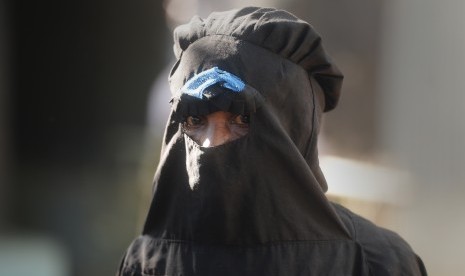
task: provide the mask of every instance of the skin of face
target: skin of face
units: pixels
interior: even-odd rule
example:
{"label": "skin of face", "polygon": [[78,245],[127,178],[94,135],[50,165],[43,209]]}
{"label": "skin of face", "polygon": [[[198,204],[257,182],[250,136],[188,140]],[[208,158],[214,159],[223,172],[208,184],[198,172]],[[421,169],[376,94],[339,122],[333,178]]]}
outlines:
{"label": "skin of face", "polygon": [[215,147],[237,139],[247,134],[249,130],[249,116],[235,114],[223,111],[219,111],[203,116],[188,116],[183,123],[183,129],[186,134],[203,147]]}

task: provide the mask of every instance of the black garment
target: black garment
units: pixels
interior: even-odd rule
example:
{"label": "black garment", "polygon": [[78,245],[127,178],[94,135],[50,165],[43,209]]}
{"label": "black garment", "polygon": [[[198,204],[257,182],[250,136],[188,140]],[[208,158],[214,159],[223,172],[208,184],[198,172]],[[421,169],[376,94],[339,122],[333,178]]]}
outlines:
{"label": "black garment", "polygon": [[[173,95],[171,115],[166,130],[160,163],[156,173],[153,199],[142,235],[130,244],[117,275],[426,275],[423,264],[406,243],[394,233],[377,227],[340,206],[330,203],[324,193],[327,187],[318,163],[317,136],[322,113],[336,107],[343,77],[322,49],[320,38],[310,25],[283,11],[250,7],[221,13],[214,13],[204,20],[197,17],[188,24],[177,28],[175,32],[175,52],[178,59],[171,73],[170,82]],[[249,134],[239,139],[213,148],[203,148],[184,133],[181,126],[183,118],[189,115],[207,114],[216,110],[229,111],[250,116]],[[219,86],[213,87],[215,98],[197,99],[179,93],[184,84],[194,76],[216,66],[238,77],[247,84],[245,89],[235,96]]]}
{"label": "black garment", "polygon": [[427,275],[425,268],[420,258],[414,254],[408,244],[394,232],[380,228],[363,218],[338,205],[333,205],[336,211],[343,221],[350,233],[351,239],[277,242],[264,245],[246,246],[220,246],[200,244],[173,240],[159,239],[147,235],[143,235],[136,239],[128,249],[119,275],[293,275],[371,275],[375,276],[408,275]]}

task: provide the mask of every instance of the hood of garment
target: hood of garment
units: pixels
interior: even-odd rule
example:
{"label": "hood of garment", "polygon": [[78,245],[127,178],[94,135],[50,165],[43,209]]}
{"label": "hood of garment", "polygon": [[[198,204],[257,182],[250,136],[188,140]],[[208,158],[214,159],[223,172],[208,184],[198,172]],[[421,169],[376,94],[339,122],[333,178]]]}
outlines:
{"label": "hood of garment", "polygon": [[[172,110],[165,134],[160,164],[155,176],[154,195],[143,233],[164,238],[210,244],[246,245],[295,240],[317,240],[347,237],[346,231],[324,194],[327,186],[318,164],[317,137],[322,113],[331,109],[336,105],[342,80],[342,76],[323,50],[320,37],[309,24],[284,11],[252,7],[214,14],[205,19],[194,17],[191,22],[176,29],[174,51],[178,59],[171,72],[169,81],[172,94]],[[186,116],[207,114],[216,110],[230,111],[239,114],[247,113],[250,117],[249,133],[240,139],[212,148],[203,148],[182,131],[182,121]],[[242,80],[246,88],[237,96],[226,88],[212,85],[209,96],[200,98],[181,93],[189,80],[205,82],[205,78],[195,77],[213,68],[218,68]]]}
{"label": "hood of garment", "polygon": [[[174,49],[177,59],[170,76],[172,110],[166,129],[160,161],[155,177],[153,198],[142,234],[132,242],[122,261],[117,275],[366,275],[427,275],[423,264],[406,243],[394,233],[377,227],[340,206],[331,204],[325,196],[327,186],[318,164],[317,139],[322,113],[335,107],[339,96],[342,76],[323,50],[320,37],[309,24],[284,11],[250,7],[242,9],[212,14],[206,19],[195,17],[191,22],[176,29]],[[240,138],[214,147],[202,147],[184,132],[182,125],[187,116],[204,115],[220,110],[249,116],[248,133]]]}

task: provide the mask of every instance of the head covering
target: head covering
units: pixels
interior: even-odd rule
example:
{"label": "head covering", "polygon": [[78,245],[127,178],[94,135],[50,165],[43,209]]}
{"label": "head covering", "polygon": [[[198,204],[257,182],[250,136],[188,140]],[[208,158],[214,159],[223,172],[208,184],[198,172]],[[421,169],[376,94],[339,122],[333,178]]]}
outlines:
{"label": "head covering", "polygon": [[[214,13],[205,19],[194,17],[191,22],[176,29],[174,49],[177,59],[170,76],[172,95],[172,110],[166,129],[160,162],[155,177],[153,198],[142,235],[133,241],[121,263],[118,275],[381,275],[427,275],[421,261],[398,235],[378,227],[338,205],[331,204],[324,195],[327,186],[318,164],[317,137],[322,113],[335,107],[338,100],[342,76],[322,49],[320,37],[309,24],[284,11],[268,8],[247,7],[243,9]],[[248,134],[236,140],[211,148],[203,148],[183,132],[181,125],[186,116],[209,114],[219,110],[249,115],[250,121]]]}
{"label": "head covering", "polygon": [[[165,134],[160,162],[155,177],[153,198],[142,235],[130,248],[124,262],[124,266],[140,269],[147,273],[156,273],[174,275],[304,275],[312,267],[332,267],[330,259],[320,259],[317,255],[334,256],[356,256],[357,246],[352,243],[348,231],[325,196],[327,186],[318,164],[317,137],[322,113],[335,107],[340,91],[342,76],[323,50],[320,37],[309,24],[284,11],[270,8],[247,7],[242,9],[213,13],[206,19],[195,17],[188,24],[178,27],[174,33],[174,50],[177,60],[170,74],[170,85],[173,96],[171,113]],[[249,134],[234,141],[211,148],[203,148],[183,132],[181,125],[185,116],[207,114],[219,110],[250,115]],[[336,265],[344,271],[352,268],[351,257]]]}
{"label": "head covering", "polygon": [[[325,97],[324,111],[332,110],[337,104],[339,99],[343,76],[322,47],[320,35],[307,22],[303,21],[286,11],[269,8],[246,7],[242,9],[224,12],[215,12],[205,19],[195,16],[189,24],[179,26],[174,32],[174,52],[177,59],[181,60],[184,53],[193,43],[210,38],[214,40],[207,44],[211,46],[223,38],[229,38],[237,42],[260,47],[273,53],[298,65],[305,70],[309,79],[313,79],[321,88]],[[212,49],[204,48],[206,55],[212,56],[216,53],[219,60],[226,55],[231,55],[234,48],[220,45]],[[249,65],[258,59],[253,59],[240,65]],[[201,62],[205,56],[196,57]],[[175,83],[174,89],[178,88],[179,83]],[[236,69],[242,69],[238,63]],[[172,70],[176,71],[178,63]],[[208,52],[215,49],[215,52]]]}
{"label": "head covering", "polygon": [[[321,110],[328,111],[334,108],[338,102],[343,77],[323,49],[320,37],[308,23],[285,11],[268,8],[247,7],[239,10],[213,13],[207,18],[194,17],[189,24],[180,26],[174,30],[174,52],[177,60],[170,75],[170,82],[175,104],[180,100],[176,96],[185,83],[194,76],[210,68],[218,67],[239,77],[250,87],[254,88],[272,109],[272,113],[281,120],[280,127],[284,127],[288,135],[299,149],[309,165],[323,190],[327,190],[326,182],[319,168],[316,145]],[[186,101],[194,104],[185,104],[183,114],[196,115],[209,113],[218,109],[206,107],[198,101]],[[220,105],[236,113],[240,113],[248,106],[241,106],[222,97]],[[314,97],[324,95],[324,104],[317,105]],[[252,100],[253,105],[258,105],[257,100]]]}

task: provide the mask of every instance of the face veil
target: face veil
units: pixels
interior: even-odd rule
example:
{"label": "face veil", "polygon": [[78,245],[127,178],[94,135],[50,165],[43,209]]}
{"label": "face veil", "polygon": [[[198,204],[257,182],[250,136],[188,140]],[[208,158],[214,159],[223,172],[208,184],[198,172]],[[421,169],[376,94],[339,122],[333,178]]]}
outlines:
{"label": "face veil", "polygon": [[[335,256],[356,256],[357,246],[352,243],[349,233],[325,195],[326,183],[318,164],[317,137],[322,113],[333,108],[337,102],[342,76],[322,49],[320,38],[308,24],[285,12],[272,9],[247,8],[223,13],[215,13],[205,20],[196,17],[188,24],[177,28],[175,32],[175,52],[178,59],[170,74],[170,85],[173,96],[171,114],[166,129],[160,162],[155,177],[153,198],[141,238],[134,242],[125,260],[126,266],[136,265],[134,260],[144,258],[145,273],[183,275],[287,275],[300,275],[313,266],[331,267],[331,260],[320,260],[317,256],[324,254]],[[211,148],[203,148],[182,131],[182,118],[191,115],[204,115],[219,110],[249,115],[250,121],[248,134],[234,141]],[[212,85],[207,98],[187,96],[180,92],[190,80],[209,72],[213,67],[239,78],[245,85],[243,92],[233,96],[227,88]],[[338,266],[352,266],[350,258],[342,261]],[[261,271],[266,262],[267,272]]]}
{"label": "face veil", "polygon": [[[307,72],[300,66],[264,48],[231,36],[213,35],[201,38],[190,44],[172,71],[170,82],[173,94],[173,108],[170,122],[167,128],[163,153],[167,158],[161,161],[156,175],[154,197],[144,232],[161,237],[215,244],[258,244],[283,240],[311,240],[344,235],[345,231],[324,196],[326,185],[318,165],[316,142],[322,108],[317,95],[322,92],[318,82],[312,83]],[[250,113],[250,130],[246,137],[214,148],[202,148],[183,132],[180,121],[184,116],[206,114],[216,110],[229,111],[240,114],[244,112]],[[234,97],[226,92],[218,96],[201,100],[179,94],[185,85],[196,76],[200,76],[212,68],[218,68],[242,80],[247,86],[243,93]]]}
{"label": "face veil", "polygon": [[[396,233],[379,227],[339,205],[329,202],[325,196],[326,182],[318,164],[317,138],[322,113],[337,106],[342,80],[342,76],[323,49],[320,37],[309,24],[284,11],[271,8],[246,7],[242,9],[213,13],[205,19],[194,17],[188,24],[178,27],[174,33],[174,50],[177,60],[171,72],[169,81],[172,94],[170,117],[166,128],[160,160],[154,180],[153,198],[142,234],[131,243],[121,263],[117,275],[183,275],[232,275],[427,275],[421,260]],[[187,116],[203,116],[219,111],[249,116],[248,133],[238,139],[213,147],[202,147],[182,129],[183,121]]]}

